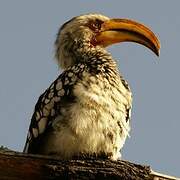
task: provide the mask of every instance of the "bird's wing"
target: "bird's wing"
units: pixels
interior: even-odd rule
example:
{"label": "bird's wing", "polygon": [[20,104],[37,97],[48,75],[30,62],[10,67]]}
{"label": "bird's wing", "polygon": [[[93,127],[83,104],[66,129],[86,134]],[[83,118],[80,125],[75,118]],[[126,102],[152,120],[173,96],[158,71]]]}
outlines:
{"label": "bird's wing", "polygon": [[127,103],[125,105],[125,109],[126,117],[125,121],[126,120],[122,125],[124,126],[124,128],[126,131],[129,137],[130,125],[131,116],[132,102],[132,95],[130,87],[127,81],[120,75],[120,78],[123,85],[126,89],[128,93],[127,93],[125,97],[126,97]]}
{"label": "bird's wing", "polygon": [[72,91],[73,87],[77,81],[77,80],[81,78],[81,74],[84,70],[85,67],[80,64],[78,64],[68,69],[61,74],[50,86],[39,98],[37,103],[36,103],[34,112],[31,121],[24,149],[25,154],[26,153],[37,153],[35,152],[34,152],[36,148],[34,146],[39,145],[35,143],[38,142],[38,139],[41,138],[52,124],[54,119],[61,113],[61,108],[64,104],[64,102],[72,103],[73,101],[73,96]]}
{"label": "bird's wing", "polygon": [[[129,122],[131,118],[131,114],[132,102],[132,97],[131,93],[129,94],[127,100],[128,98],[128,105],[126,107],[126,122]],[[129,85],[125,79],[121,76],[120,79],[121,77],[121,81],[124,86],[128,91],[129,92],[131,92],[131,90],[129,86]]]}

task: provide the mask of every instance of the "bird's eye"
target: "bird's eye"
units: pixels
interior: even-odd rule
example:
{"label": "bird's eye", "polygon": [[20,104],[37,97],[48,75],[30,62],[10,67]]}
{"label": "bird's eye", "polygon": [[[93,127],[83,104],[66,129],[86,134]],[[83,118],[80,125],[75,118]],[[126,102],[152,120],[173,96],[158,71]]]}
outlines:
{"label": "bird's eye", "polygon": [[94,25],[97,29],[101,29],[101,27],[102,21],[96,20],[95,24]]}
{"label": "bird's eye", "polygon": [[90,23],[90,28],[94,31],[99,31],[101,28],[101,24],[102,26],[103,21],[97,20],[94,21]]}

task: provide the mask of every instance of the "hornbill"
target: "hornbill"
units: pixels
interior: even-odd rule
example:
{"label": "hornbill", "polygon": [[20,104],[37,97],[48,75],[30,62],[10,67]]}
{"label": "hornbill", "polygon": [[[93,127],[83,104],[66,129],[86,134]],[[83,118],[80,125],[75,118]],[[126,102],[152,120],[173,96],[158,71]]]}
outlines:
{"label": "hornbill", "polygon": [[124,144],[130,130],[130,122],[132,103],[132,94],[129,86],[120,73],[116,62],[111,55],[106,49],[107,46],[117,43],[128,41],[139,43],[149,48],[158,56],[159,54],[160,44],[158,39],[152,31],[147,27],[133,20],[127,19],[111,19],[103,15],[97,14],[88,14],[79,16],[73,18],[61,26],[55,42],[55,57],[60,68],[65,69],[54,82],[45,91],[39,98],[34,111],[31,121],[24,150],[25,153],[55,155],[62,159],[70,159],[76,157],[87,157],[91,156],[102,157],[115,160],[121,157],[120,151]]}

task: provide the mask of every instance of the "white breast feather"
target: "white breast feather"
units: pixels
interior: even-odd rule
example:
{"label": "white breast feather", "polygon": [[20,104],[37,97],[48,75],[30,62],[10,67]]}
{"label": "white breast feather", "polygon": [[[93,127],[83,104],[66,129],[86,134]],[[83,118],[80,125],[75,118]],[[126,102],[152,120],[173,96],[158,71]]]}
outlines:
{"label": "white breast feather", "polygon": [[[108,86],[108,81],[107,83],[99,81],[100,82],[93,83],[93,81],[97,80],[92,77],[86,81],[82,81],[88,83],[88,90],[81,82],[76,85],[74,89],[74,94],[77,98],[75,103],[68,109],[66,113],[69,113],[68,126],[63,126],[61,123],[62,120],[61,117],[57,117],[54,124],[54,128],[59,128],[59,130],[54,133],[47,144],[47,151],[52,151],[59,152],[65,158],[71,158],[74,154],[78,154],[79,152],[90,153],[97,153],[97,154],[102,152],[107,153],[112,152],[112,159],[116,160],[120,155],[119,151],[122,147],[128,134],[130,129],[129,125],[126,121],[126,111],[125,106],[129,106],[131,103],[131,95],[120,82],[120,89],[124,91],[119,91],[115,88]],[[121,132],[119,128],[118,121],[121,127]],[[105,83],[108,87],[104,88]],[[112,135],[112,139],[108,138]],[[124,97],[130,97],[128,99]]]}

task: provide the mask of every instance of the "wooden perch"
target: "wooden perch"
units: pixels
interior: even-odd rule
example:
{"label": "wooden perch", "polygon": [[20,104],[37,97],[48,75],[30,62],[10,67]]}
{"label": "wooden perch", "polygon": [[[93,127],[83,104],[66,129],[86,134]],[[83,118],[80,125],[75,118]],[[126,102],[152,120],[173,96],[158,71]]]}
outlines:
{"label": "wooden perch", "polygon": [[4,151],[0,151],[0,180],[32,180],[34,179],[38,180],[43,179],[43,180],[66,179],[80,180],[99,179],[108,179],[137,180],[174,180],[178,178],[163,175],[152,171],[149,166],[145,166],[132,163],[125,161],[115,161],[95,159],[77,160],[62,161],[50,156],[33,155],[20,153],[6,150]]}

